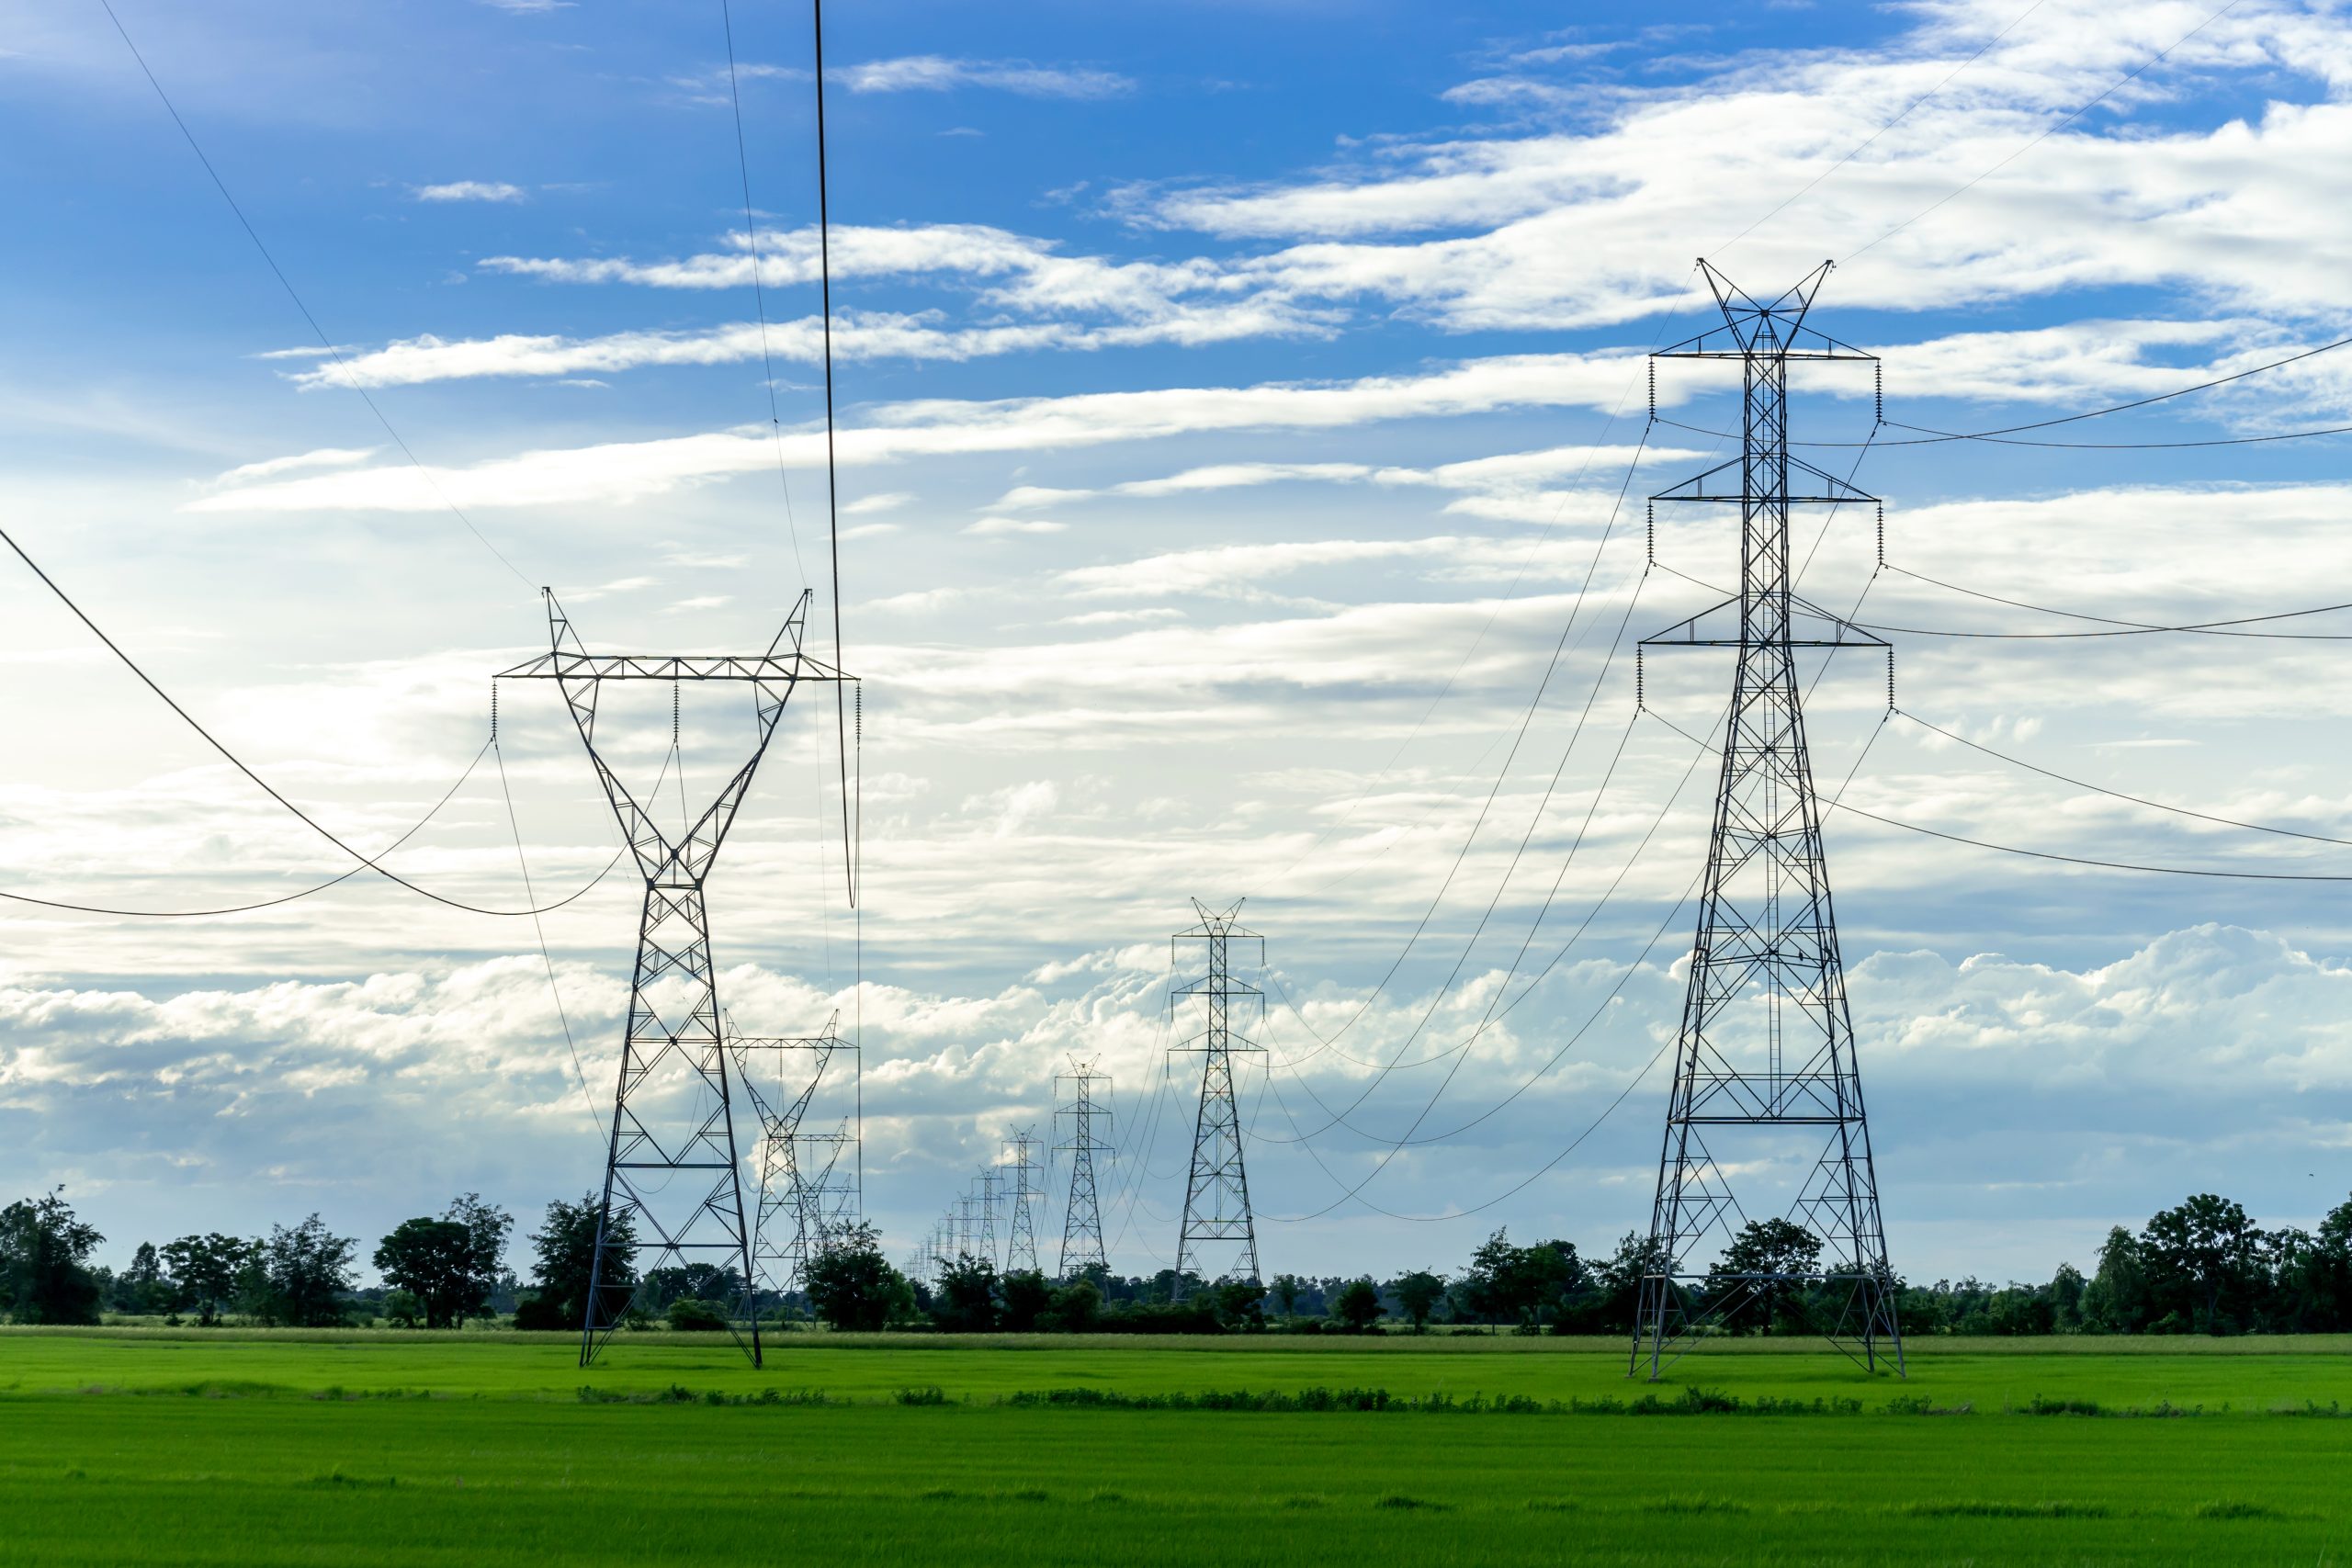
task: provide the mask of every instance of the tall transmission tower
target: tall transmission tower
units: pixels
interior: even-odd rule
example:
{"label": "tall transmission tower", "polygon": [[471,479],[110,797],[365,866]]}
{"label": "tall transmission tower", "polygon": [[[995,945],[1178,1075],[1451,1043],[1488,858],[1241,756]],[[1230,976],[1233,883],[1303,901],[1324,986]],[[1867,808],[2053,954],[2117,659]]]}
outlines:
{"label": "tall transmission tower", "polygon": [[[1056,1114],[1060,1138],[1055,1149],[1071,1156],[1069,1183],[1058,1269],[1061,1279],[1072,1280],[1091,1269],[1107,1269],[1095,1168],[1096,1156],[1114,1156],[1114,1148],[1106,1134],[1114,1121],[1109,1102],[1110,1077],[1095,1070],[1096,1058],[1084,1061],[1070,1057],[1071,1071],[1057,1077],[1057,1101],[1063,1084],[1070,1085],[1066,1103],[1057,1104]],[[1098,1104],[1097,1085],[1103,1098]]]}
{"label": "tall transmission tower", "polygon": [[[1234,1085],[1232,1055],[1263,1049],[1231,1029],[1230,1010],[1236,998],[1263,1010],[1262,992],[1230,977],[1229,951],[1232,941],[1257,942],[1262,964],[1264,938],[1237,925],[1240,902],[1219,914],[1193,899],[1200,924],[1171,938],[1171,946],[1193,941],[1206,944],[1206,971],[1203,977],[1174,988],[1170,1005],[1194,996],[1205,1002],[1205,1029],[1178,1048],[1201,1052],[1204,1071],[1175,1267],[1179,1292],[1190,1272],[1206,1280],[1259,1280],[1261,1272],[1244,1161],[1243,1138]],[[1203,1244],[1223,1267],[1212,1274],[1203,1270]]]}
{"label": "tall transmission tower", "polygon": [[1034,1206],[1041,1194],[1035,1183],[1036,1167],[1032,1154],[1038,1141],[1033,1128],[1023,1128],[1004,1143],[1014,1153],[1008,1168],[1013,1176],[1004,1265],[1006,1272],[1040,1270],[1035,1228]]}
{"label": "tall transmission tower", "polygon": [[[1665,1129],[1631,1368],[1654,1379],[1704,1327],[1794,1287],[1828,1288],[1839,1303],[1828,1337],[1869,1370],[1887,1357],[1902,1371],[1902,1348],[1801,704],[1795,649],[1887,647],[1883,641],[1796,595],[1792,583],[1789,508],[1793,504],[1877,504],[1877,501],[1789,453],[1786,378],[1791,362],[1877,362],[1804,324],[1829,264],[1768,303],[1759,303],[1701,262],[1724,322],[1655,357],[1738,361],[1742,376],[1742,451],[1738,457],[1652,499],[1737,505],[1742,522],[1739,595],[1650,639],[1643,647],[1734,647],[1737,657],[1703,890]],[[1826,1135],[1786,1215],[1819,1249],[1808,1258],[1802,1244],[1747,1249],[1699,1273],[1693,1252],[1732,1239],[1745,1214],[1712,1147],[1761,1127],[1764,1148]]]}
{"label": "tall transmission tower", "polygon": [[958,1259],[973,1255],[977,1228],[975,1221],[976,1200],[969,1190],[956,1201],[954,1228],[954,1257]]}
{"label": "tall transmission tower", "polygon": [[[755,1367],[763,1359],[753,1303],[752,1228],[746,1214],[705,895],[707,878],[795,688],[802,682],[840,682],[842,674],[803,651],[808,591],[765,652],[757,656],[588,655],[551,591],[543,589],[551,651],[499,677],[556,681],[644,881],[644,896],[630,1000],[619,1067],[592,1272],[583,1315],[581,1363],[587,1366],[625,1319],[640,1285],[607,1279],[607,1239],[618,1220],[633,1237],[637,1281],[657,1269],[703,1261],[740,1272],[749,1336],[743,1346]],[[682,682],[741,682],[752,687],[755,738],[751,755],[674,840],[624,784],[595,743],[597,709],[604,685],[616,681],[667,681],[675,694]]]}

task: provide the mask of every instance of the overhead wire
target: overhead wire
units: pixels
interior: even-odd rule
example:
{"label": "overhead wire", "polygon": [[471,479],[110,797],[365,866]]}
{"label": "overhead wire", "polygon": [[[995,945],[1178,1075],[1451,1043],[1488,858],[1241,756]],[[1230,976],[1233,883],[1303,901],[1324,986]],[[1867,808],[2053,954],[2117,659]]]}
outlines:
{"label": "overhead wire", "polygon": [[342,382],[356,392],[435,496],[503,567],[527,588],[534,586],[527,576],[476,525],[468,513],[452,500],[383,412],[282,269],[171,99],[108,0],[99,1],[146,79],[222,198],[280,286],[318,338],[322,349],[340,371]]}
{"label": "overhead wire", "polygon": [[1947,205],[2062,130],[2158,63],[2242,4],[2244,0],[2229,0],[2163,50],[2120,76],[2098,94],[1977,175],[1851,253],[1844,260],[1849,263]]}
{"label": "overhead wire", "polygon": [[[286,905],[325,891],[360,874],[366,867],[356,865],[339,874],[295,892],[246,904],[193,910],[126,909],[50,899],[0,890],[0,899],[19,903],[81,913],[143,919],[199,919],[243,913]],[[485,740],[457,780],[424,815],[378,854],[379,859],[387,857],[431,822],[471,777],[484,756],[490,753],[494,741]]]}
{"label": "overhead wire", "polygon": [[2334,845],[2352,847],[2352,840],[2224,817],[2137,795],[2081,780],[1985,745],[1898,707],[1892,711],[1915,725],[1995,760],[2077,788],[2153,809],[2236,829]]}
{"label": "overhead wire", "polygon": [[[126,669],[224,760],[276,802],[330,843],[357,862],[360,868],[370,870],[401,887],[435,902],[471,913],[507,918],[531,915],[535,910],[491,908],[446,897],[397,874],[342,839],[279,791],[232,751],[167,692],[69,596],[5,529],[0,529],[0,539]],[[597,876],[566,897],[540,908],[538,913],[566,906],[594,887],[628,851],[624,847]]]}

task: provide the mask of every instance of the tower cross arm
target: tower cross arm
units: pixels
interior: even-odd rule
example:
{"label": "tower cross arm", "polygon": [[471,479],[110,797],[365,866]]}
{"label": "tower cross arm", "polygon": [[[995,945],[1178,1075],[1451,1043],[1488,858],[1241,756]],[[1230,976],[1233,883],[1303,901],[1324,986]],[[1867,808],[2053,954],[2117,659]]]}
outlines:
{"label": "tower cross arm", "polygon": [[857,677],[847,675],[808,655],[796,652],[783,656],[589,654],[557,649],[500,672],[498,679],[718,681],[777,682],[854,681]]}

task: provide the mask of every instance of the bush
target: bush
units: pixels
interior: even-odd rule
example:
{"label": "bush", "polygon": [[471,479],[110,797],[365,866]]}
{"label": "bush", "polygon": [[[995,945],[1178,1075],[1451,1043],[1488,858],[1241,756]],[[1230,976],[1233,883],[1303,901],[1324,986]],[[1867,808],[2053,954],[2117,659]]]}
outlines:
{"label": "bush", "polygon": [[563,1303],[540,1294],[534,1294],[518,1299],[512,1325],[519,1331],[561,1332],[578,1329],[581,1325],[578,1314],[568,1310]]}
{"label": "bush", "polygon": [[689,1332],[724,1331],[729,1327],[729,1318],[718,1305],[695,1298],[685,1297],[672,1303],[666,1312],[667,1325],[673,1331]]}

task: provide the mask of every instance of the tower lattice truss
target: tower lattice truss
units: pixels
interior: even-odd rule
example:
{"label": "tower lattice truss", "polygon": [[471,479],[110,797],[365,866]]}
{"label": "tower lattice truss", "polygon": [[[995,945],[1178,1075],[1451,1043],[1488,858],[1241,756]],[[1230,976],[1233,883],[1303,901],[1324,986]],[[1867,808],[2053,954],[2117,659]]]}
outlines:
{"label": "tower lattice truss", "polygon": [[1172,939],[1175,943],[1200,942],[1206,949],[1206,973],[1199,979],[1174,988],[1171,1006],[1196,998],[1204,1005],[1204,1028],[1180,1048],[1201,1054],[1203,1073],[1176,1261],[1179,1290],[1187,1279],[1251,1280],[1261,1280],[1235,1083],[1233,1056],[1263,1049],[1231,1028],[1234,1003],[1262,1011],[1263,997],[1258,988],[1232,980],[1229,953],[1233,941],[1257,942],[1261,963],[1264,938],[1238,925],[1238,905],[1218,913],[1193,900],[1200,924]]}
{"label": "tower lattice truss", "polygon": [[[762,1357],[752,1298],[753,1231],[746,1209],[706,899],[707,879],[797,685],[842,677],[802,650],[808,597],[806,592],[765,653],[758,656],[590,655],[550,591],[545,591],[551,651],[500,676],[556,682],[644,882],[641,919],[613,1111],[591,1283],[584,1306],[581,1361],[586,1366],[629,1314],[648,1278],[660,1270],[707,1265],[736,1280],[738,1336],[755,1366]],[[605,683],[617,681],[667,681],[675,692],[683,683],[741,682],[752,690],[752,750],[706,807],[672,834],[624,783],[596,742],[598,703]],[[631,1238],[626,1270],[618,1237]]]}
{"label": "tower lattice truss", "polygon": [[[1787,389],[1792,362],[1876,362],[1804,324],[1827,265],[1769,303],[1758,303],[1702,263],[1724,323],[1656,357],[1736,361],[1742,375],[1742,448],[1739,456],[1653,499],[1736,507],[1741,523],[1739,595],[1643,643],[1645,648],[1720,647],[1737,650],[1712,832],[1667,1118],[1634,1349],[1634,1371],[1654,1377],[1703,1329],[1827,1302],[1820,1330],[1866,1366],[1903,1361],[1894,1299],[1803,715],[1800,651],[1886,645],[1794,592],[1790,547],[1791,505],[1875,505],[1877,500],[1790,454]],[[1731,1172],[1801,1160],[1793,1198],[1779,1224],[1754,1229],[1732,1186]]]}
{"label": "tower lattice truss", "polygon": [[[761,1134],[753,1156],[759,1187],[752,1247],[752,1280],[758,1292],[781,1296],[805,1288],[807,1265],[830,1235],[863,1218],[857,1152],[862,1130],[846,1115],[829,1126],[807,1131],[811,1105],[835,1078],[854,1079],[861,1073],[859,1047],[838,1035],[838,1011],[820,1035],[806,1037],[746,1036],[729,1029],[726,1041],[738,1077],[758,1117]],[[839,1071],[842,1060],[852,1066],[848,1075]]]}

